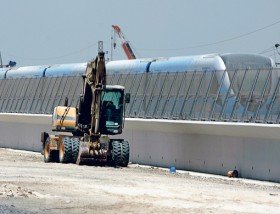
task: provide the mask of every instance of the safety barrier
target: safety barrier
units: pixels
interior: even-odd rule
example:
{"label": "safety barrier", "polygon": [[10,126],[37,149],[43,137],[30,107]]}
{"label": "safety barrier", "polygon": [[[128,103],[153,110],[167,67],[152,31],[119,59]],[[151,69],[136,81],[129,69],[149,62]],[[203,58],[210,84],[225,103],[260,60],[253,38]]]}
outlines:
{"label": "safety barrier", "polygon": [[[124,132],[122,136],[116,136],[117,138],[121,137],[129,141],[130,147],[130,162],[162,167],[168,167],[173,166],[179,169],[226,175],[229,170],[237,170],[241,177],[278,182],[280,182],[280,170],[279,166],[280,158],[279,154],[280,150],[280,142],[279,125],[273,124],[262,124],[202,121],[165,120],[157,119],[144,119],[132,118],[126,120]],[[51,132],[51,115],[30,114],[0,113],[0,135],[1,133],[0,147],[4,147],[11,148],[34,151],[41,151],[42,147],[40,140],[40,133],[44,131]]]}

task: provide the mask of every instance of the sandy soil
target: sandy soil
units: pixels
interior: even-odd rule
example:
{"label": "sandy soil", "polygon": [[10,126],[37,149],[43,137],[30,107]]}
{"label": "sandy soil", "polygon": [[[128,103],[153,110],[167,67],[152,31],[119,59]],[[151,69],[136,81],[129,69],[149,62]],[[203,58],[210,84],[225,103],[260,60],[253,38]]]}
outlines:
{"label": "sandy soil", "polygon": [[233,178],[182,171],[170,174],[169,170],[133,164],[129,164],[129,168],[120,168],[89,166],[80,166],[72,164],[43,163],[43,156],[39,153],[5,149],[0,149],[0,213],[280,213],[280,184]]}

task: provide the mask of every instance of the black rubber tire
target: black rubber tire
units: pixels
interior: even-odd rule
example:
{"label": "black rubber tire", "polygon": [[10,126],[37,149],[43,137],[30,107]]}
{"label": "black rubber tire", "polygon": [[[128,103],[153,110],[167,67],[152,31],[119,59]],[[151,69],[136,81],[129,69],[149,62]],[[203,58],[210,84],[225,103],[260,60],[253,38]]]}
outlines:
{"label": "black rubber tire", "polygon": [[44,145],[44,162],[46,163],[53,162],[57,162],[58,160],[58,151],[56,150],[51,150],[50,147],[50,138],[48,137],[45,142]]}
{"label": "black rubber tire", "polygon": [[123,167],[127,167],[127,166],[129,162],[129,158],[130,150],[129,143],[126,141],[122,141],[122,149],[123,147],[122,152],[123,150],[122,157],[123,160],[122,165]]}
{"label": "black rubber tire", "polygon": [[79,155],[80,139],[78,138],[72,138],[72,162],[75,163],[77,162],[78,156]]}
{"label": "black rubber tire", "polygon": [[64,137],[63,139],[62,137],[62,143],[59,150],[59,162],[62,163],[71,163],[73,161],[72,146],[72,139],[68,137]]}
{"label": "black rubber tire", "polygon": [[111,160],[111,164],[114,166],[127,167],[129,160],[129,145],[127,141],[112,141],[112,148],[111,153],[112,155]]}

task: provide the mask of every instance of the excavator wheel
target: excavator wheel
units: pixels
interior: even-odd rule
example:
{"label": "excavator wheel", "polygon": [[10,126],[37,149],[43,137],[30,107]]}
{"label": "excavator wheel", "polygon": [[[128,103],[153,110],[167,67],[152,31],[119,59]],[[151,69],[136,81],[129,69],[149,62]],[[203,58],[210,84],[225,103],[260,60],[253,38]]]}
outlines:
{"label": "excavator wheel", "polygon": [[73,157],[72,162],[75,163],[76,163],[78,158],[79,152],[80,143],[80,139],[78,138],[72,138],[72,159]]}
{"label": "excavator wheel", "polygon": [[48,137],[45,142],[44,145],[44,161],[45,163],[52,162],[57,162],[58,158],[58,152],[55,150],[51,150],[50,147],[50,138]]}
{"label": "excavator wheel", "polygon": [[111,162],[113,166],[127,167],[129,160],[129,145],[127,141],[112,141],[112,149],[111,153],[112,155],[111,160],[112,158]]}
{"label": "excavator wheel", "polygon": [[72,139],[68,137],[64,137],[63,139],[62,137],[62,141],[59,151],[59,162],[62,163],[71,163],[73,159],[72,152]]}

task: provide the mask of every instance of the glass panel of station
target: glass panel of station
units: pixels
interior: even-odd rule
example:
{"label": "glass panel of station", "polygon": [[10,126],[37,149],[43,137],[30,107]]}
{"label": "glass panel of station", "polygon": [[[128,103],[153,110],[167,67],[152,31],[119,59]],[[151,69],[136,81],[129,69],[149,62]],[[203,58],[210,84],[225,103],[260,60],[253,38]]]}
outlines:
{"label": "glass panel of station", "polygon": [[83,85],[83,78],[80,76],[65,76],[61,77],[53,77],[31,78],[4,79],[0,79],[0,113],[20,113],[43,114],[52,114],[53,110],[55,106],[64,105],[65,99],[68,96],[68,104],[72,106],[78,107],[78,103],[80,95],[82,91]]}
{"label": "glass panel of station", "polygon": [[111,84],[120,84],[125,86],[126,92],[131,94],[131,101],[126,107],[126,117],[135,118],[160,119],[185,120],[215,121],[228,122],[242,122],[265,123],[279,123],[280,115],[279,107],[280,101],[280,96],[279,92],[280,88],[279,69],[260,69],[258,70],[245,70],[215,71],[211,70],[178,72],[146,73],[139,73],[117,74],[109,75],[107,81]]}
{"label": "glass panel of station", "polygon": [[[185,120],[216,121],[231,122],[274,123],[279,123],[280,117],[280,86],[279,69],[275,69],[267,70],[262,69],[258,70],[245,70],[215,71],[211,70],[178,72],[162,72],[113,74],[107,76],[107,84],[122,85],[126,87],[126,92],[131,94],[131,102],[126,105],[125,113],[126,117],[135,118]],[[63,76],[61,77],[27,78],[9,79],[0,79],[0,113],[7,113],[51,114],[55,106],[63,105],[66,97],[68,97],[68,105],[78,107],[80,95],[83,88],[83,78],[80,76]]]}

